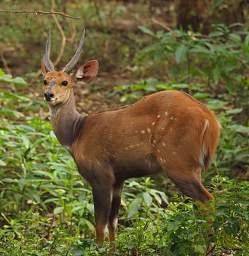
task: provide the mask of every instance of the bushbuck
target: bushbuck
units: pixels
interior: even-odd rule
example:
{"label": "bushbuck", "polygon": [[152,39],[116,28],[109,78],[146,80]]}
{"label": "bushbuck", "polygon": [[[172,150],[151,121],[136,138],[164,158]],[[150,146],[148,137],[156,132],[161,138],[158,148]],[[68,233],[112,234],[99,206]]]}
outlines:
{"label": "bushbuck", "polygon": [[91,114],[80,114],[75,108],[74,89],[77,80],[87,81],[95,77],[98,73],[99,65],[97,60],[90,60],[78,68],[74,75],[70,74],[78,61],[82,51],[85,33],[83,32],[79,45],[74,55],[67,65],[61,71],[56,71],[50,58],[51,40],[50,32],[47,41],[41,67],[44,78],[44,95],[51,112],[51,119],[54,132],[61,144],[67,147],[74,159],[80,173],[91,185],[93,194],[96,228],[96,245],[101,245],[104,239],[105,226],[108,226],[110,240],[114,242],[117,223],[117,219],[121,198],[121,192],[125,179],[150,175],[161,173],[167,175],[185,195],[200,201],[206,201],[213,198],[201,182],[201,169],[207,169],[218,143],[220,131],[219,124],[214,114],[203,104],[184,92],[173,90],[158,92],[145,97],[135,103],[119,109]]}

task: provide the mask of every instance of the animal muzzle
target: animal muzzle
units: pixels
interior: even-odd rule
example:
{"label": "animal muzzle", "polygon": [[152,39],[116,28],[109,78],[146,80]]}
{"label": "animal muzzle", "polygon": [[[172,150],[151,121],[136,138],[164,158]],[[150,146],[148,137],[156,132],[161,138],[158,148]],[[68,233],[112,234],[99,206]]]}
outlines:
{"label": "animal muzzle", "polygon": [[51,101],[51,100],[54,96],[54,94],[50,92],[46,92],[45,94],[44,92],[44,96],[46,100],[47,101],[49,101],[47,102]]}

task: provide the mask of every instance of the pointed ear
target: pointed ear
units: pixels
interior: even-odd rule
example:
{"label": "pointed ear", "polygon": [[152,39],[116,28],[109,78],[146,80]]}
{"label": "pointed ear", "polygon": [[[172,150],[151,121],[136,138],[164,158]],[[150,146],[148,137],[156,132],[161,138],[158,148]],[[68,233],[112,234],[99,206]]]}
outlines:
{"label": "pointed ear", "polygon": [[43,76],[45,76],[47,72],[46,68],[42,60],[41,62],[41,69]]}
{"label": "pointed ear", "polygon": [[92,79],[96,77],[98,72],[99,66],[99,64],[97,60],[91,60],[87,62],[84,65],[80,66],[75,75],[75,78],[78,80],[87,81]]}

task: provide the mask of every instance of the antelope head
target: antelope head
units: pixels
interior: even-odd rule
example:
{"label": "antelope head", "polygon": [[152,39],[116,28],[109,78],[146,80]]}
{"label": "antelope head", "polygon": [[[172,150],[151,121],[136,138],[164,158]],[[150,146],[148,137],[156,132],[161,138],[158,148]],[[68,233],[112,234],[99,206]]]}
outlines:
{"label": "antelope head", "polygon": [[66,103],[68,100],[73,90],[75,84],[77,80],[87,81],[97,76],[99,65],[97,60],[91,60],[87,61],[84,65],[81,65],[75,73],[70,73],[74,68],[79,60],[80,57],[83,50],[83,47],[85,35],[85,31],[84,29],[79,43],[79,44],[79,45],[74,55],[69,62],[65,65],[63,69],[59,71],[56,71],[54,65],[50,59],[51,45],[51,33],[49,33],[47,41],[45,47],[45,52],[42,60],[41,67],[42,72],[44,79],[44,96],[46,100],[49,104],[53,106]]}

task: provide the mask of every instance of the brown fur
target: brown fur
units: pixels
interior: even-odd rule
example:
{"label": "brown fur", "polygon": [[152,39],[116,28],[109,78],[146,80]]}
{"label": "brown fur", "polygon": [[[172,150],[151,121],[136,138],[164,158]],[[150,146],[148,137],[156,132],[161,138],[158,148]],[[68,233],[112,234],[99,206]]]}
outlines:
{"label": "brown fur", "polygon": [[[187,94],[179,91],[162,91],[148,96],[129,106],[116,110],[93,114],[83,117],[75,109],[73,94],[73,79],[66,74],[54,71],[46,74],[45,79],[57,81],[53,91],[58,100],[50,104],[52,115],[52,122],[56,135],[61,143],[68,146],[81,174],[91,185],[93,190],[96,224],[97,243],[102,244],[104,237],[104,227],[108,224],[110,241],[115,239],[116,221],[120,204],[120,195],[124,181],[129,178],[156,174],[161,173],[167,175],[179,188],[185,194],[196,200],[204,201],[212,199],[212,196],[203,185],[201,181],[201,169],[207,169],[209,163],[215,152],[218,142],[220,130],[218,122],[214,114],[204,105]],[[67,78],[69,82],[68,87],[62,87],[60,82]],[[45,93],[47,88],[45,85]]]}

